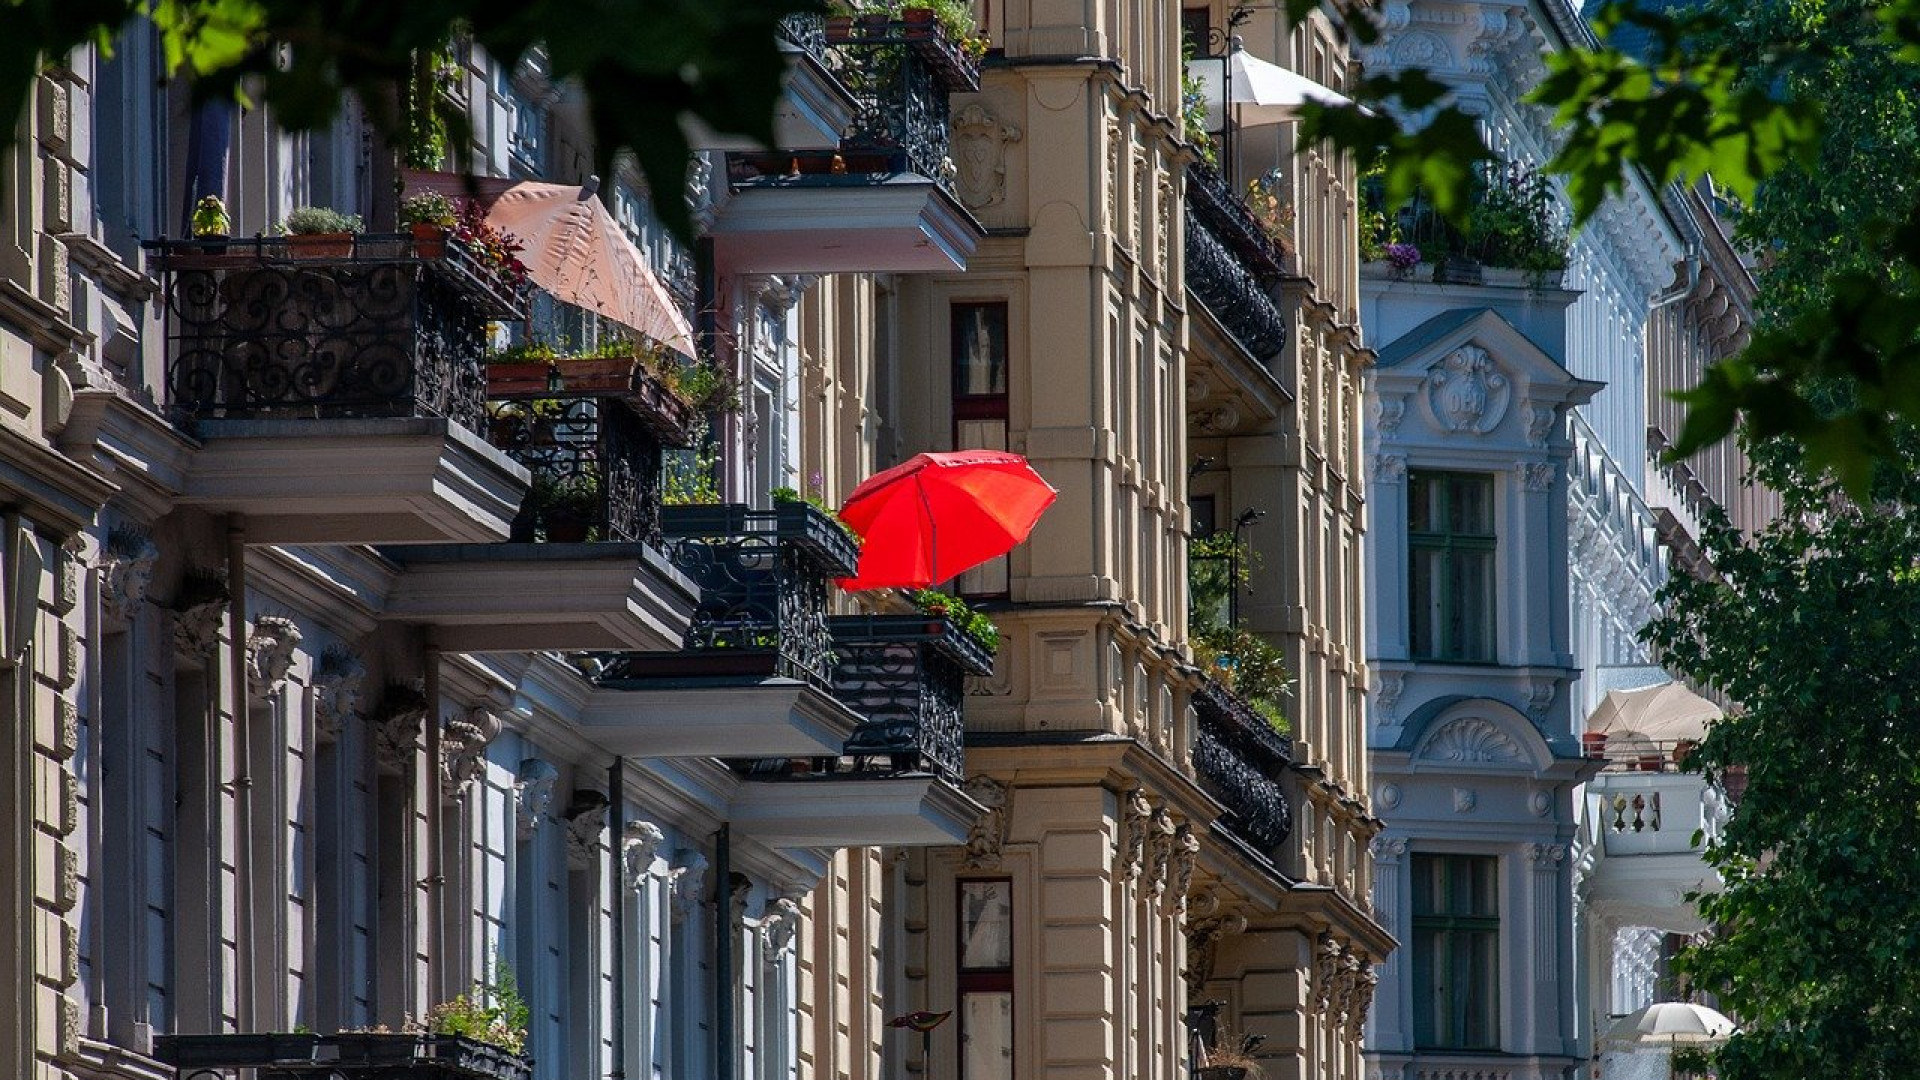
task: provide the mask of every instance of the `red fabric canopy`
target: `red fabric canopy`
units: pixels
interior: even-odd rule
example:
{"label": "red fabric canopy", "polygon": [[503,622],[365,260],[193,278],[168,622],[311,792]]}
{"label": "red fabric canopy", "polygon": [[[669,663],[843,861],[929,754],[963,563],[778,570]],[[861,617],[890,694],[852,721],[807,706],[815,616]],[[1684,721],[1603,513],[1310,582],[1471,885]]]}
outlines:
{"label": "red fabric canopy", "polygon": [[947,579],[1008,551],[1025,540],[1042,513],[1058,495],[1020,454],[976,450],[922,454],[865,480],[846,500],[840,516],[865,541],[856,577],[839,582],[847,590],[889,587],[924,587]]}

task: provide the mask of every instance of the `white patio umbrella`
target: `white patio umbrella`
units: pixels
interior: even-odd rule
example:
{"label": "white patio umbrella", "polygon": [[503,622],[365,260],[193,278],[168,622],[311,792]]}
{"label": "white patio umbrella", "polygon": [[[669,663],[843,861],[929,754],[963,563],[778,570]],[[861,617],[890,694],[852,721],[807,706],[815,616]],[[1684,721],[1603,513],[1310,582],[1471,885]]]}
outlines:
{"label": "white patio umbrella", "polygon": [[1298,118],[1301,106],[1309,101],[1334,107],[1351,104],[1351,99],[1313,80],[1246,52],[1239,37],[1234,37],[1227,58],[1197,58],[1188,65],[1190,73],[1201,85],[1208,101],[1208,130],[1218,130],[1223,100],[1239,128],[1281,124]]}
{"label": "white patio umbrella", "polygon": [[1688,1002],[1659,1002],[1622,1018],[1610,1026],[1606,1039],[1615,1044],[1653,1046],[1701,1045],[1722,1042],[1737,1031],[1734,1024],[1724,1015],[1706,1006]]}

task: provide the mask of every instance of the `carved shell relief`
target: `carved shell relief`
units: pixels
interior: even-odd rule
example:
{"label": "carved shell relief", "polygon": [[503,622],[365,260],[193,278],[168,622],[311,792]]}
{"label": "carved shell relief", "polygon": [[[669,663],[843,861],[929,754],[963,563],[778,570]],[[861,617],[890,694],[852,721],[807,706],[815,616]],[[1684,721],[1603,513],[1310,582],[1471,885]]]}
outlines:
{"label": "carved shell relief", "polygon": [[1417,756],[1423,759],[1461,763],[1506,764],[1529,764],[1528,757],[1509,735],[1492,722],[1482,717],[1467,716],[1450,721],[1427,739]]}

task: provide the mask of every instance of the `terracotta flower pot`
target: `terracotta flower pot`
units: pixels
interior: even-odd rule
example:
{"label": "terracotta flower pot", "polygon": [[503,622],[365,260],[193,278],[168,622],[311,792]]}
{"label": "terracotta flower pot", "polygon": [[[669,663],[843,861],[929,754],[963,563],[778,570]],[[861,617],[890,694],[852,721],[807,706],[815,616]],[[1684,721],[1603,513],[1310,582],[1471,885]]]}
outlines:
{"label": "terracotta flower pot", "polygon": [[415,223],[408,226],[412,235],[416,255],[422,258],[440,258],[445,256],[448,229],[443,226],[426,223]]}
{"label": "terracotta flower pot", "polygon": [[287,248],[290,257],[298,259],[332,259],[349,257],[352,253],[354,244],[354,233],[326,233],[322,234],[291,234],[286,237]]}

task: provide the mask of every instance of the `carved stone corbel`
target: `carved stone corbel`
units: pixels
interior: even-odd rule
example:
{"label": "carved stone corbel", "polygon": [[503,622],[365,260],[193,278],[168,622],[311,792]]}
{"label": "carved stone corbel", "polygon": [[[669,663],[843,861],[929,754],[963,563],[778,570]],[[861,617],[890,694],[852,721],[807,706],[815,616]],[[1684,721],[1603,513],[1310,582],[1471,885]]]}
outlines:
{"label": "carved stone corbel", "polygon": [[1176,829],[1171,845],[1171,865],[1168,884],[1171,902],[1177,910],[1184,910],[1201,844],[1190,823],[1181,823]]}
{"label": "carved stone corbel", "polygon": [[600,791],[585,788],[575,790],[572,801],[562,814],[566,822],[567,860],[570,871],[586,871],[593,869],[598,860],[601,836],[605,832],[611,804],[608,796]]}
{"label": "carved stone corbel", "polygon": [[1011,789],[1005,784],[985,774],[968,779],[963,787],[963,792],[986,809],[970,828],[963,864],[967,869],[995,869],[999,867],[1008,829]]}
{"label": "carved stone corbel", "polygon": [[252,701],[259,703],[269,700],[283,688],[292,664],[294,651],[302,639],[301,632],[292,620],[281,616],[259,616],[255,621],[245,644],[248,691]]}
{"label": "carved stone corbel", "polygon": [[528,840],[536,833],[551,804],[555,785],[559,776],[557,768],[549,762],[536,758],[527,758],[520,763],[515,782],[516,804],[516,831],[520,840]]}
{"label": "carved stone corbel", "polygon": [[710,864],[704,854],[696,850],[685,852],[681,864],[670,871],[674,922],[681,922],[693,914],[705,901],[705,884]]}
{"label": "carved stone corbel", "polygon": [[1151,894],[1156,897],[1163,895],[1169,876],[1170,865],[1173,858],[1176,828],[1171,815],[1164,807],[1154,810],[1148,825],[1148,868],[1146,874],[1147,885]]}
{"label": "carved stone corbel", "polygon": [[1153,807],[1144,788],[1136,788],[1125,795],[1122,825],[1122,872],[1128,876],[1138,876],[1143,866]]}
{"label": "carved stone corbel", "polygon": [[424,694],[419,688],[402,685],[390,685],[385,691],[378,709],[370,719],[376,764],[381,771],[390,775],[403,775],[412,769],[419,744],[420,730],[428,710]]}
{"label": "carved stone corbel", "polygon": [[621,842],[623,883],[629,893],[638,893],[652,872],[651,868],[657,852],[665,839],[664,832],[654,823],[643,820],[633,820],[624,824]]}
{"label": "carved stone corbel", "polygon": [[100,602],[102,613],[108,621],[120,626],[128,625],[137,615],[146,598],[160,551],[149,535],[140,529],[116,526],[110,533],[98,560]]}
{"label": "carved stone corbel", "polygon": [[489,708],[474,707],[444,722],[441,737],[440,777],[443,797],[451,801],[462,797],[468,784],[478,777],[484,769],[486,748],[502,729],[500,718]]}
{"label": "carved stone corbel", "polygon": [[335,646],[326,650],[315,670],[313,686],[315,739],[318,743],[328,744],[337,741],[349,721],[359,718],[360,688],[366,672],[365,665],[352,651]]}

